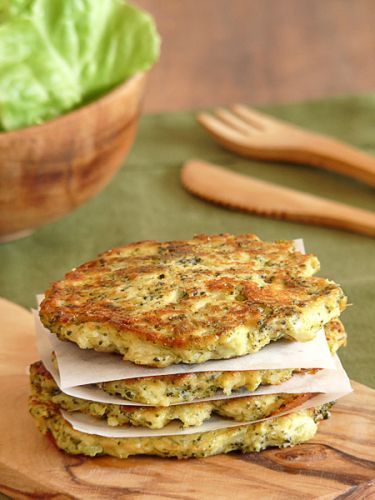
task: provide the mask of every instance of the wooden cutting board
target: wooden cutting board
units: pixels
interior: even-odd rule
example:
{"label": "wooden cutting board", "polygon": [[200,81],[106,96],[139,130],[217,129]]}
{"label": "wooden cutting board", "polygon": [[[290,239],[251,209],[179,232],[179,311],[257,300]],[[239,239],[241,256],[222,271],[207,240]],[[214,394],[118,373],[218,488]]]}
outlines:
{"label": "wooden cutting board", "polygon": [[194,499],[240,499],[347,498],[354,499],[375,498],[375,391],[354,382],[354,393],[344,398],[336,405],[331,419],[322,423],[315,439],[306,444],[289,449],[265,451],[259,454],[240,455],[235,453],[202,459],[179,460],[148,457],[122,460],[104,457],[90,458],[70,456],[60,451],[47,439],[38,433],[27,409],[28,383],[25,366],[37,359],[31,314],[18,306],[0,299],[0,398],[2,405],[0,415],[0,492],[14,498],[82,498],[86,499],[151,498],[155,500],[163,498]]}

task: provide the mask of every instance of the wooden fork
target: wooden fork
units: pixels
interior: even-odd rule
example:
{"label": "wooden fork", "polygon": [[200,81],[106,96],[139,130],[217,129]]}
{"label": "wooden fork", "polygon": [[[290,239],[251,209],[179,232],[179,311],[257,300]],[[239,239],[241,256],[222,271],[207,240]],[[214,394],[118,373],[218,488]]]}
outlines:
{"label": "wooden fork", "polygon": [[230,110],[222,109],[215,110],[213,115],[206,113],[199,114],[197,120],[217,142],[229,150],[246,157],[255,158],[263,160],[275,160],[309,165],[334,171],[366,183],[375,187],[375,158],[353,147],[329,137],[314,133],[269,116],[242,105],[233,105]]}

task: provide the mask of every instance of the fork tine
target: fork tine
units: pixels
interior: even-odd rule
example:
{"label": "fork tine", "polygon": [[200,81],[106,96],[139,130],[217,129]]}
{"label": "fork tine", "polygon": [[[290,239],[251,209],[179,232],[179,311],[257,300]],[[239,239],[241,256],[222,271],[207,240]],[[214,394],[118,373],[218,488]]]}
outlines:
{"label": "fork tine", "polygon": [[253,126],[261,130],[263,130],[269,126],[275,124],[276,119],[271,118],[267,115],[253,109],[240,104],[236,104],[231,107],[232,111],[248,123]]}
{"label": "fork tine", "polygon": [[230,126],[225,123],[221,120],[207,113],[200,113],[197,117],[197,121],[210,133],[219,140],[222,139],[236,143],[243,143],[246,139],[242,133]]}
{"label": "fork tine", "polygon": [[217,117],[223,122],[237,130],[239,132],[247,137],[254,129],[250,124],[227,110],[222,108],[217,108],[214,112]]}

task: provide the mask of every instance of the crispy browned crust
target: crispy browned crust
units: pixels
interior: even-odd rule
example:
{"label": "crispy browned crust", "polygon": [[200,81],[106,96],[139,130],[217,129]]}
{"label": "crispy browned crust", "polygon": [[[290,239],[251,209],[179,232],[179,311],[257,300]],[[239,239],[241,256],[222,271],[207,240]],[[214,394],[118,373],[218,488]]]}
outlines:
{"label": "crispy browned crust", "polygon": [[[295,252],[292,241],[262,242],[253,234],[234,236],[225,234],[212,236],[200,235],[191,240],[160,243],[155,241],[138,242],[111,250],[66,274],[64,279],[51,285],[41,305],[40,316],[44,325],[57,335],[62,330],[70,327],[85,326],[113,330],[120,334],[130,334],[144,341],[169,348],[205,348],[218,342],[221,336],[242,326],[259,329],[265,328],[279,318],[288,318],[302,314],[317,301],[331,296],[344,304],[344,295],[337,285],[322,278],[310,276],[320,267],[316,257]],[[197,304],[206,299],[205,303],[198,311]],[[176,290],[176,296],[168,299]]]}
{"label": "crispy browned crust", "polygon": [[328,344],[332,354],[335,354],[338,348],[347,346],[347,335],[343,324],[340,319],[337,318],[330,321],[325,329],[326,336]]}

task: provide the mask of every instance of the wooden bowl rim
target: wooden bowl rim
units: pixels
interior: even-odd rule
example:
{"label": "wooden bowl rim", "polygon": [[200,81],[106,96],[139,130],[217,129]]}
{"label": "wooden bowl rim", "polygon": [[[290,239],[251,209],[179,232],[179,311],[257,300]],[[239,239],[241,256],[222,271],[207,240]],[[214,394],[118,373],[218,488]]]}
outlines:
{"label": "wooden bowl rim", "polygon": [[132,87],[140,84],[144,81],[147,75],[146,71],[137,73],[127,80],[121,83],[98,99],[96,99],[76,109],[74,109],[54,118],[50,119],[43,123],[26,127],[12,131],[0,131],[0,142],[9,139],[17,139],[17,135],[23,138],[27,135],[32,134],[36,131],[40,134],[50,128],[54,127],[57,123],[62,124],[67,121],[75,120],[79,114],[85,114],[89,112],[94,108],[98,106],[102,106],[107,104],[113,100],[128,92]]}

